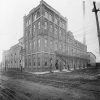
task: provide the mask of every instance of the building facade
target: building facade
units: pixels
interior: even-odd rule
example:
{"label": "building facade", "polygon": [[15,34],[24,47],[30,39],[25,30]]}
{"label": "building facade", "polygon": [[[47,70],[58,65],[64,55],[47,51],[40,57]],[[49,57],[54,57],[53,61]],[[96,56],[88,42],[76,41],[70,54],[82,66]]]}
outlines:
{"label": "building facade", "polygon": [[88,52],[87,51],[89,60],[88,64],[91,66],[96,66],[96,57],[92,52]]}
{"label": "building facade", "polygon": [[[25,49],[24,60],[24,62],[25,70],[34,71],[47,71],[51,69],[53,70],[60,69],[64,69],[64,68],[72,70],[74,69],[85,68],[87,64],[87,46],[83,44],[76,40],[75,39],[72,32],[67,30],[68,24],[68,19],[64,17],[57,11],[45,2],[42,0],[41,0],[39,5],[35,8],[32,9],[29,13],[29,14],[24,16],[24,35],[23,37],[24,41],[23,45],[24,44],[23,48]],[[50,67],[50,66],[52,62],[52,67]]]}
{"label": "building facade", "polygon": [[19,38],[19,43],[11,47],[10,49],[3,52],[3,59],[2,64],[3,62],[3,68],[7,69],[11,69],[15,68],[16,69],[21,69],[19,68],[24,67],[24,62],[22,61],[24,61],[22,53],[23,47],[23,38],[21,38],[20,40]]}

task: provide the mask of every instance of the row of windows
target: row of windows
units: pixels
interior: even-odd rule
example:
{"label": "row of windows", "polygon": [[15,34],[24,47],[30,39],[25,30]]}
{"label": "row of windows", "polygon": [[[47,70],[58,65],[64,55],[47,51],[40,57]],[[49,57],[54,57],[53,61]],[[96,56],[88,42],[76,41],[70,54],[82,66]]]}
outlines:
{"label": "row of windows", "polygon": [[[55,47],[55,50],[58,50],[58,49],[65,49],[65,44],[62,45],[62,43],[54,42],[54,47]],[[29,44],[30,50],[31,49],[36,47],[36,41],[33,41],[33,43],[31,42]],[[38,46],[38,48],[41,46],[41,39],[38,39],[37,46]],[[48,42],[47,39],[44,40],[44,45],[46,47],[48,46]],[[50,41],[50,46],[53,47],[53,41]],[[72,46],[67,46],[67,48],[73,48]],[[74,50],[77,50],[77,49],[73,49],[73,52],[76,52],[76,51],[74,51]],[[28,48],[28,45],[27,48]],[[33,45],[32,44],[33,44]],[[58,46],[59,46],[59,47]],[[70,51],[70,50],[69,51]]]}
{"label": "row of windows", "polygon": [[[32,21],[34,21],[38,18],[40,17],[40,10],[37,10],[32,16]],[[26,27],[30,25],[31,23],[31,17],[29,17],[26,22]]]}
{"label": "row of windows", "polygon": [[[31,27],[28,28],[26,32],[26,36],[27,38],[30,33],[32,37],[33,35],[34,33],[35,35],[36,29],[36,25],[33,25],[33,32],[32,32],[33,34],[31,34],[31,30],[32,30]],[[59,32],[59,37],[62,37],[60,36],[65,35],[64,31],[56,27],[54,29],[54,33],[57,35]],[[51,31],[49,32],[53,32],[53,25],[50,24],[49,30]],[[47,22],[44,22],[44,27],[43,25],[44,29],[47,29]],[[39,21],[38,24],[37,28],[40,29],[41,27],[41,25]]]}
{"label": "row of windows", "polygon": [[[61,19],[55,16],[54,21],[53,20],[53,15],[49,13],[46,11],[45,12],[45,17],[56,24],[65,29],[66,29],[66,23]],[[34,21],[38,18],[40,17],[40,10],[37,10],[32,16],[32,21]],[[30,25],[31,23],[31,17],[29,17],[26,22],[26,27]]]}
{"label": "row of windows", "polygon": [[[35,65],[39,66],[40,66],[40,64],[41,60],[39,56],[37,59],[37,60],[36,62],[36,58],[33,54],[32,56],[30,56],[28,56],[28,57],[25,62],[26,62],[26,66],[37,66]],[[48,64],[48,58],[46,56],[44,59],[44,66],[47,66]],[[31,58],[31,57],[32,57],[32,61]]]}
{"label": "row of windows", "polygon": [[[66,25],[64,21],[63,21],[59,18],[55,16],[54,19],[54,23],[65,29],[66,29]],[[49,13],[46,11],[45,12],[45,17],[51,21],[53,21],[53,15]]]}
{"label": "row of windows", "polygon": [[[67,49],[68,53],[80,53],[78,54],[82,53],[83,53],[83,52],[79,50],[74,48],[71,46],[66,45],[65,47],[65,43],[60,43],[59,41],[59,44],[56,40],[55,42],[51,41],[50,42],[50,46],[49,44],[50,48],[54,49],[55,51],[60,50],[62,50],[64,53]],[[41,39],[38,39],[37,43],[37,47],[36,45],[36,41],[33,41],[33,44],[31,41],[29,44],[29,49],[27,44],[26,46],[27,51],[28,50],[32,50],[36,48],[36,47],[39,48],[41,47],[41,41],[42,43]],[[46,49],[48,47],[48,43],[47,39],[44,39],[44,45]],[[53,48],[53,47],[54,47],[55,48]]]}

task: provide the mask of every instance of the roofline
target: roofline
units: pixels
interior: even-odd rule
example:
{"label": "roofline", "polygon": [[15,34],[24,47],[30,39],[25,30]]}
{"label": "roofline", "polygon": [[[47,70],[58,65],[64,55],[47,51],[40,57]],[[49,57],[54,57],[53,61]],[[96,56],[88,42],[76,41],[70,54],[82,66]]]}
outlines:
{"label": "roofline", "polygon": [[44,4],[44,5],[50,9],[58,15],[63,19],[66,21],[67,21],[69,20],[65,17],[64,17],[56,10],[44,1],[42,0],[41,0],[39,5],[31,10],[30,10],[28,14],[23,17],[26,17],[27,18],[40,7],[40,5]]}
{"label": "roofline", "polygon": [[94,55],[95,57],[96,59],[96,57],[92,52],[88,52],[86,53],[90,53]]}

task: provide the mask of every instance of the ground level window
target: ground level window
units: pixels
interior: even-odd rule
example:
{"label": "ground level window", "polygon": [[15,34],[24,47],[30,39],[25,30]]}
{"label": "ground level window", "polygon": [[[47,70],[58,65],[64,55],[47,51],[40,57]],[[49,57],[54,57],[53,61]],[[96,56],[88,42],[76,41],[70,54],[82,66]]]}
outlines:
{"label": "ground level window", "polygon": [[46,66],[47,66],[47,61],[43,64]]}
{"label": "ground level window", "polygon": [[40,65],[40,59],[39,57],[37,63],[39,67]]}

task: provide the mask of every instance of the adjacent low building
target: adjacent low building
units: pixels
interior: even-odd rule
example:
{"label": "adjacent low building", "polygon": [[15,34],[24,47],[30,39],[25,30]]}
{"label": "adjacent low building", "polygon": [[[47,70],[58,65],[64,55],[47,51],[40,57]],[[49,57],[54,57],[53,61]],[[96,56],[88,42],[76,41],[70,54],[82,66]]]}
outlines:
{"label": "adjacent low building", "polygon": [[9,69],[7,68],[12,69],[10,68],[21,69],[19,68],[24,67],[24,61],[23,63],[24,59],[23,61],[23,56],[21,52],[22,52],[23,48],[23,41],[22,43],[23,39],[22,37],[20,40],[19,38],[19,43],[13,46],[8,50],[5,50],[3,53],[3,66],[5,69]]}
{"label": "adjacent low building", "polygon": [[88,65],[92,66],[96,66],[96,56],[91,52],[87,52],[88,54],[88,58],[89,60]]}

